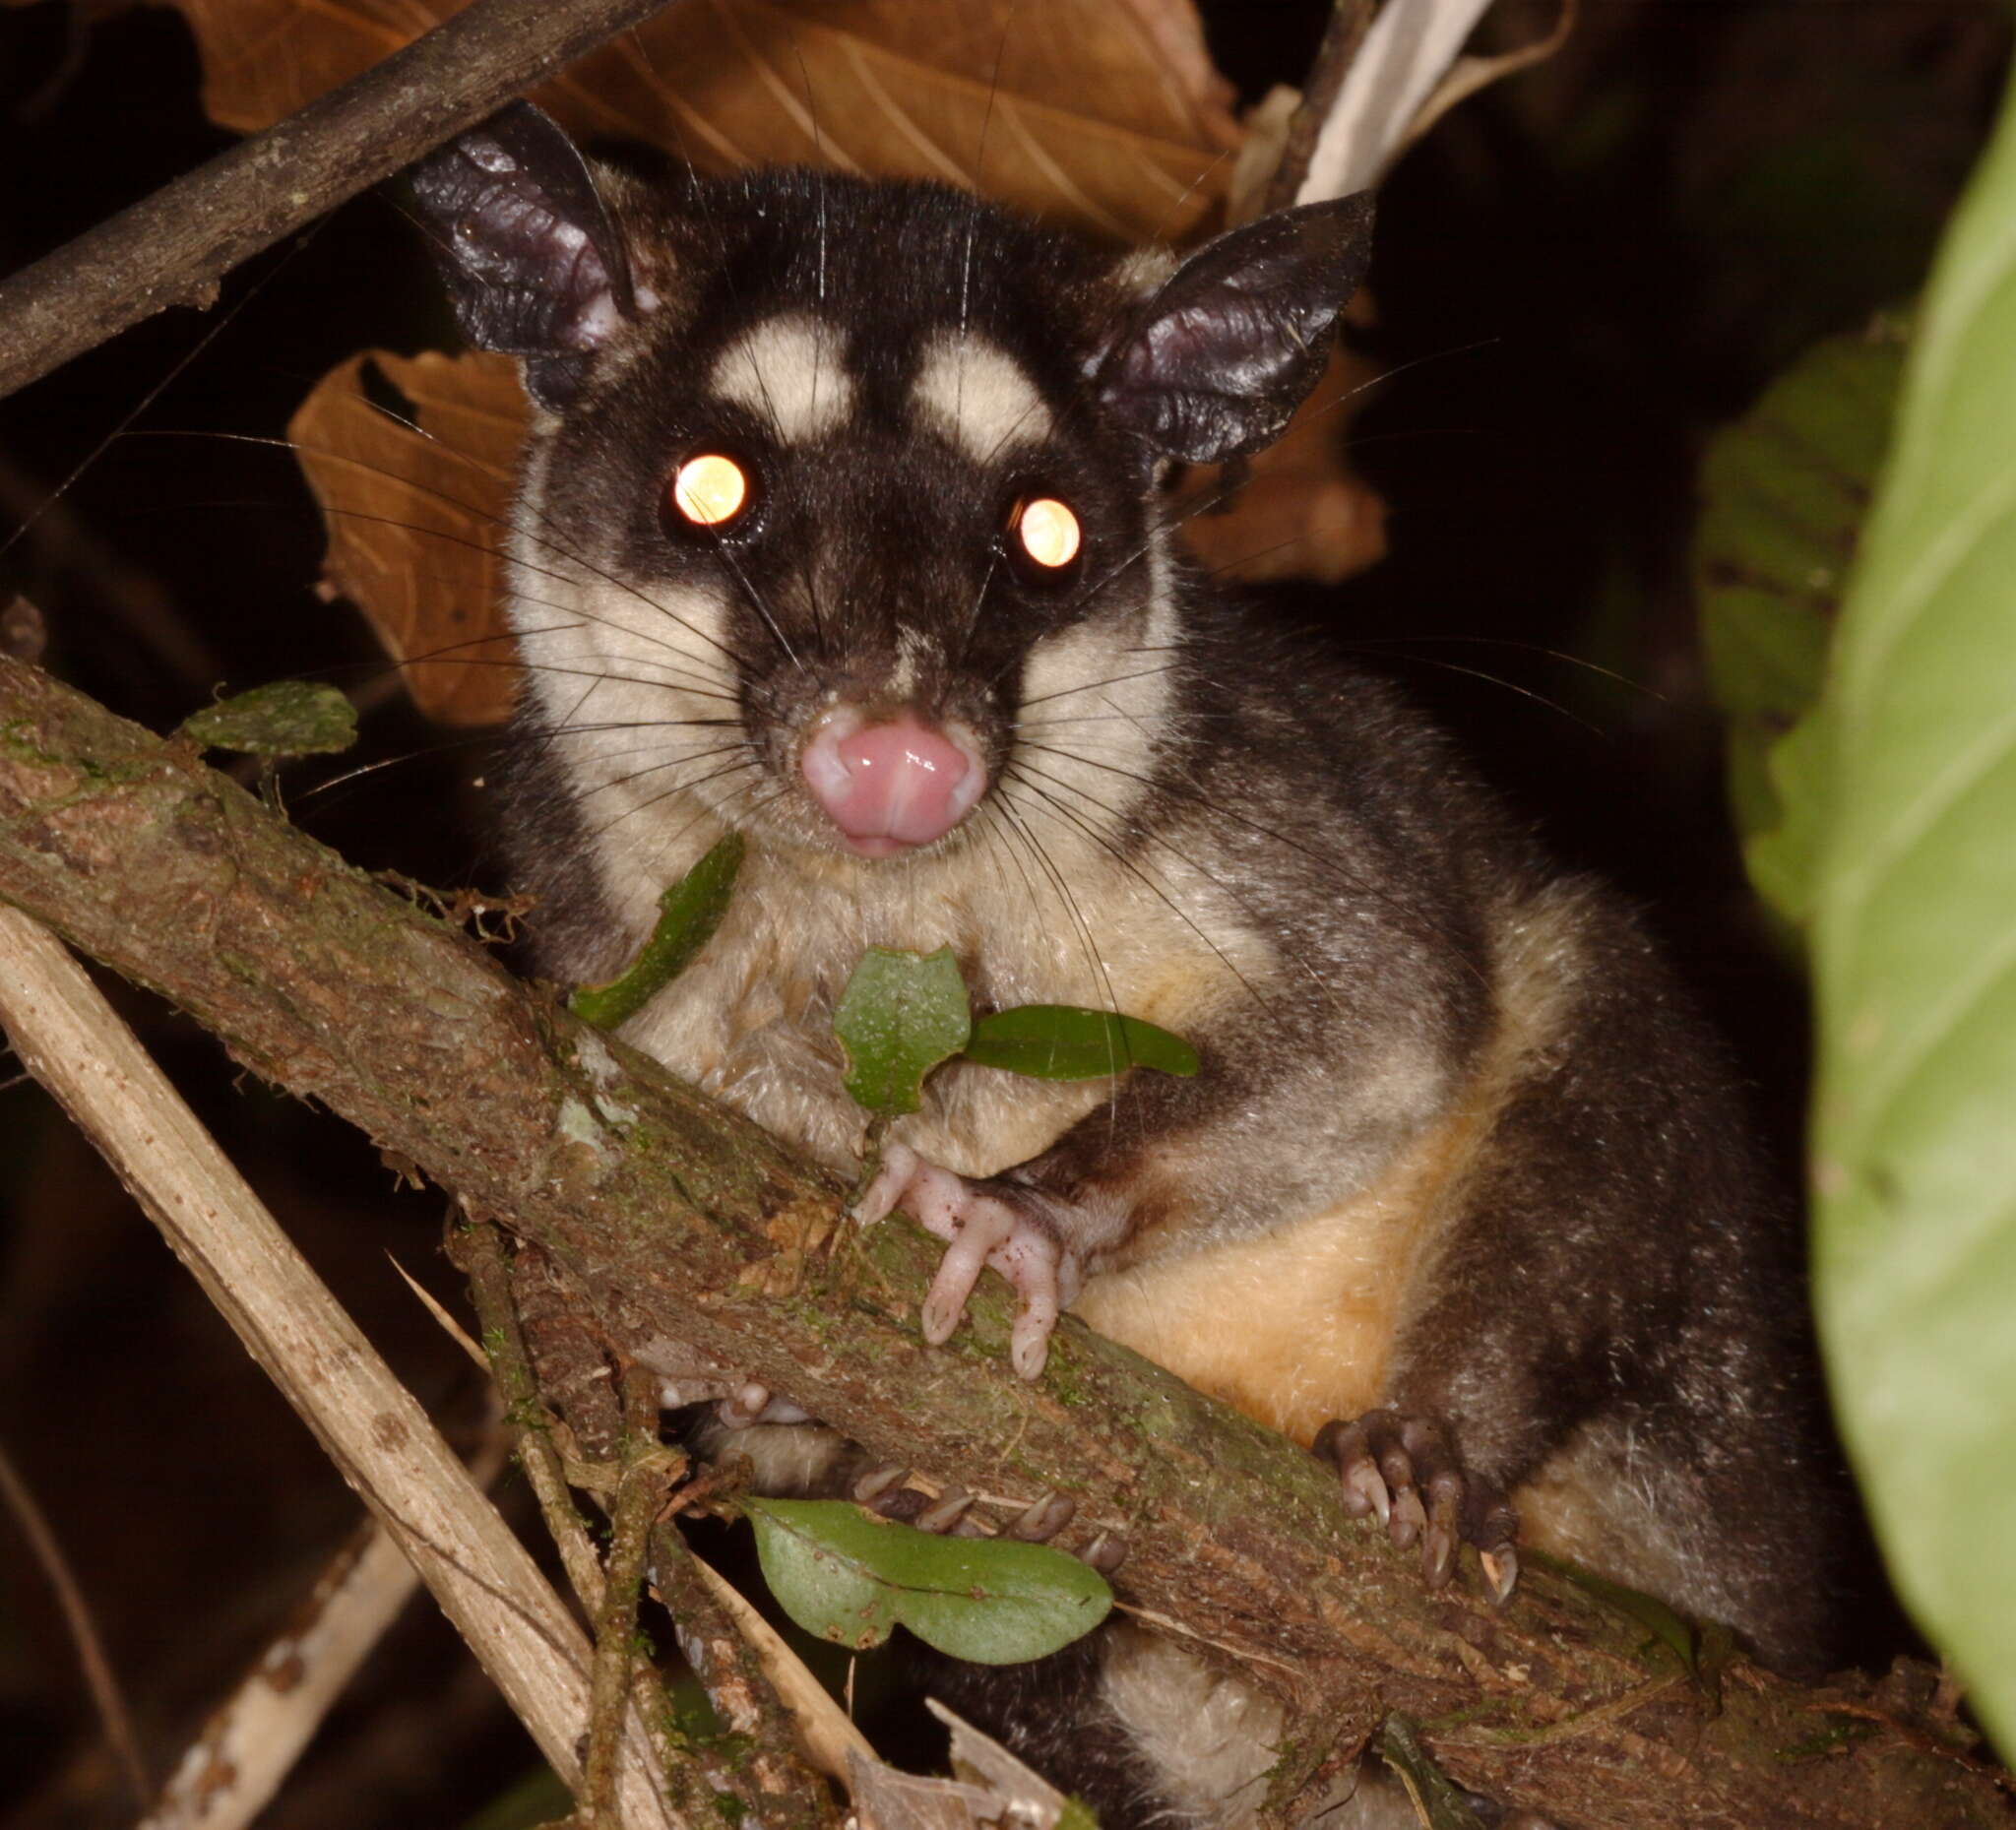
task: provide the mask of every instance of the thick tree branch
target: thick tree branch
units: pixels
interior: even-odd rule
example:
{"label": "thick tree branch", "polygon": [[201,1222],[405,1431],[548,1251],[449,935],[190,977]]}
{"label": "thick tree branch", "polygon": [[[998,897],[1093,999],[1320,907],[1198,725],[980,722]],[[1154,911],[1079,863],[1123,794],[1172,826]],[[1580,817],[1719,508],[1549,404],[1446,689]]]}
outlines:
{"label": "thick tree branch", "polygon": [[29,267],[0,285],[0,399],[166,305],[208,305],[220,279],[240,262],[403,167],[539,80],[660,10],[665,0],[476,0],[474,4],[369,70]]}
{"label": "thick tree branch", "polygon": [[1574,1825],[1987,1825],[2013,1820],[1994,1779],[1868,1684],[1802,1692],[1735,1660],[1714,1675],[1693,1674],[1633,1619],[1539,1569],[1501,1613],[1465,1587],[1427,1596],[1413,1561],[1340,1515],[1327,1474],[1309,1456],[1066,1319],[1040,1384],[1024,1386],[1006,1364],[1007,1307],[997,1284],[975,1299],[973,1323],[941,1350],[924,1347],[914,1321],[935,1253],[916,1230],[894,1223],[828,1250],[841,1192],[828,1176],[504,974],[479,948],[352,870],[172,741],[156,739],[22,663],[0,660],[0,895],[54,925],[83,950],[176,1000],[257,1072],[352,1119],[388,1152],[541,1244],[588,1293],[613,1343],[649,1362],[664,1343],[690,1342],[809,1407],[870,1448],[982,1491],[1032,1497],[1051,1486],[1080,1499],[1080,1519],[1127,1534],[1123,1600],[1150,1620],[1238,1664],[1292,1706],[1285,1772],[1305,1772],[1333,1741],[1354,1744],[1394,1709],[1416,1718],[1433,1754],[1462,1782]]}

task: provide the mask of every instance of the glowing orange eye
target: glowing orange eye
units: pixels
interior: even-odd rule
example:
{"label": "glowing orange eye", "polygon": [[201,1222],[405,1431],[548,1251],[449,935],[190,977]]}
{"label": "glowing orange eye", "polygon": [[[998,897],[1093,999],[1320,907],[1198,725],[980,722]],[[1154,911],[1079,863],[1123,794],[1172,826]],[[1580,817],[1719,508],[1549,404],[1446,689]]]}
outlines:
{"label": "glowing orange eye", "polygon": [[701,453],[681,463],[672,479],[669,492],[672,505],[686,521],[698,527],[717,528],[732,521],[747,506],[751,491],[749,474],[738,462],[721,453]]}
{"label": "glowing orange eye", "polygon": [[1054,571],[1069,565],[1080,549],[1082,538],[1080,524],[1074,512],[1060,500],[1045,496],[1033,498],[1022,505],[1015,521],[1015,533],[1024,553],[1040,567]]}

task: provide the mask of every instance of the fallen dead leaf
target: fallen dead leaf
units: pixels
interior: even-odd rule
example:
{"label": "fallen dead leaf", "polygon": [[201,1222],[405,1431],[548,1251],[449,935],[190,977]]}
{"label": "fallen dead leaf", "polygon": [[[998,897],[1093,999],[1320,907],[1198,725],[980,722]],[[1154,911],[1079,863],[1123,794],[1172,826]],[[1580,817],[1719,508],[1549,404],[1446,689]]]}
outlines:
{"label": "fallen dead leaf", "polygon": [[[532,94],[574,134],[642,140],[712,171],[761,163],[813,163],[882,175],[937,178],[1117,240],[1184,239],[1214,215],[1241,133],[1229,110],[1230,89],[1211,67],[1192,0],[978,0],[922,7],[910,0],[683,0]],[[175,0],[196,37],[205,73],[205,108],[218,123],[246,133],[265,127],[373,64],[459,8],[423,0]]]}
{"label": "fallen dead leaf", "polygon": [[[288,433],[329,533],[325,577],[363,610],[424,713],[446,725],[467,726],[502,722],[511,709],[518,674],[501,612],[501,545],[526,409],[512,358],[474,353],[452,357],[428,351],[410,359],[375,349],[353,357],[323,378],[289,422]],[[411,424],[372,399],[375,390],[394,394]]]}

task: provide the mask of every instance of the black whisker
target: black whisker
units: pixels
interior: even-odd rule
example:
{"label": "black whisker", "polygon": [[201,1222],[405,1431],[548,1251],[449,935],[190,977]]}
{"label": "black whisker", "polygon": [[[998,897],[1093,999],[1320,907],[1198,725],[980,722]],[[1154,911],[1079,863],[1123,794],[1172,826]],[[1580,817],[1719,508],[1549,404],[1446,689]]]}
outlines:
{"label": "black whisker", "polygon": [[1173,671],[1177,663],[1169,663],[1161,666],[1142,669],[1134,672],[1107,676],[1100,680],[1060,689],[1022,701],[1022,710],[1058,699],[1139,679],[1154,677]]}
{"label": "black whisker", "polygon": [[[1019,758],[1012,771],[1019,783],[1043,799],[1057,816],[1074,825],[1169,909],[1201,940],[1258,1006],[1272,1018],[1275,1008],[1165,887],[1155,882],[1141,863],[1130,856],[1109,831],[1103,831],[1030,779],[1031,766]],[[1220,879],[1203,870],[1170,843],[1131,822],[1128,828],[1135,837],[1159,844],[1221,890],[1227,889]],[[1061,788],[1068,788],[1116,821],[1119,816],[1078,788],[1043,771],[1035,771]],[[1292,956],[1327,1001],[1331,990],[1297,954]]]}
{"label": "black whisker", "polygon": [[647,811],[668,798],[695,790],[711,783],[744,770],[757,769],[759,765],[751,758],[731,763],[689,782],[677,783],[634,806],[623,809],[600,826],[591,830],[586,836],[590,842],[600,839],[624,820]]}
{"label": "black whisker", "polygon": [[329,219],[323,219],[296,236],[288,250],[253,283],[241,297],[206,326],[203,334],[91,449],[0,543],[0,558],[4,556],[114,443],[133,434],[132,425],[190,365],[197,360],[313,241]]}
{"label": "black whisker", "polygon": [[1168,775],[1153,778],[1115,764],[1103,762],[1081,751],[1059,749],[1034,742],[1023,746],[1033,752],[1048,754],[1122,777],[1154,790],[1171,793],[1200,807],[1208,815],[1232,822],[1314,860],[1349,889],[1383,904],[1407,924],[1448,950],[1449,957],[1488,987],[1489,978],[1474,961],[1460,940],[1422,912],[1397,898],[1372,881],[1345,868],[1334,855],[1310,847],[1263,823],[1219,804],[1194,785]]}
{"label": "black whisker", "polygon": [[1105,1009],[1111,1014],[1119,1014],[1118,1001],[1095,936],[1068,880],[1034,832],[1025,816],[1015,807],[1006,789],[1016,785],[1012,773],[1004,771],[998,802],[1005,820],[1025,841],[1031,856],[1055,891],[1075,928],[1093,974],[1105,987]]}
{"label": "black whisker", "polygon": [[[537,530],[515,528],[513,523],[442,489],[402,476],[346,454],[281,437],[225,432],[189,433],[149,430],[122,434],[129,438],[195,436],[314,455],[402,484],[505,533],[518,532],[546,550],[631,598],[715,648],[738,668],[746,667],[745,660],[716,637],[651,597],[639,585],[599,566],[559,539]],[[503,549],[447,531],[426,529],[393,518],[356,510],[331,509],[346,518],[404,528],[500,559],[541,577],[571,585],[577,582],[565,573],[512,559]],[[672,647],[659,638],[598,618],[591,618],[625,633]],[[474,461],[447,445],[439,447],[451,460],[474,466]],[[696,666],[707,666],[700,657],[674,647],[673,651]],[[542,514],[536,518],[544,525],[549,519]]]}

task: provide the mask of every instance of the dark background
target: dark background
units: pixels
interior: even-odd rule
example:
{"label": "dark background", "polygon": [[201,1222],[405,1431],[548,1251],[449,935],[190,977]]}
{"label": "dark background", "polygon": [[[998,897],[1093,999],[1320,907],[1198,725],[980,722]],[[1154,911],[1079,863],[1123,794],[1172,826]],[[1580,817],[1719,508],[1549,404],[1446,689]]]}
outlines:
{"label": "dark background", "polygon": [[[1993,109],[2008,45],[2007,12],[1991,0],[1774,0],[1766,5],[1593,0],[1560,57],[1462,106],[1398,170],[1383,196],[1368,348],[1396,371],[1352,425],[1354,460],[1386,496],[1390,557],[1337,592],[1284,593],[1275,613],[1313,621],[1433,704],[1568,858],[1603,868],[1640,895],[1735,1044],[1790,1167],[1803,1091],[1804,1016],[1797,980],[1751,907],[1723,814],[1719,727],[1700,668],[1688,559],[1700,445],[1803,346],[1912,296]],[[363,198],[304,242],[254,260],[208,318],[171,310],[0,406],[0,539],[88,458],[85,472],[0,559],[0,598],[21,589],[44,615],[50,666],[129,716],[166,729],[222,687],[324,674],[369,707],[357,757],[284,778],[294,817],[362,865],[500,888],[470,781],[486,756],[428,727],[389,686],[359,618],[315,597],[322,534],[286,452],[208,434],[273,438],[322,372],[364,344],[410,349],[446,334],[411,237],[382,199]],[[158,1774],[355,1518],[354,1502],[125,1197],[34,1087],[0,1091],[0,1441],[37,1496],[94,1607]],[[41,6],[0,11],[0,272],[41,254],[227,144],[199,112],[197,60],[176,15]],[[115,993],[235,1159],[425,1403],[472,1441],[484,1417],[478,1382],[396,1279],[386,1253],[447,1294],[438,1196],[400,1192],[370,1147],[336,1123],[231,1071],[215,1043],[139,993]],[[271,1819],[296,1825],[467,1820],[531,1754],[440,1627],[419,1609],[380,1654]],[[25,1825],[127,1821],[50,1597],[12,1521],[0,1516],[0,1798]],[[1313,0],[1206,4],[1219,62],[1248,98],[1302,74],[1327,11]],[[1553,17],[1538,0],[1503,0],[1503,42],[1541,36]],[[101,442],[158,386],[130,435]]]}

